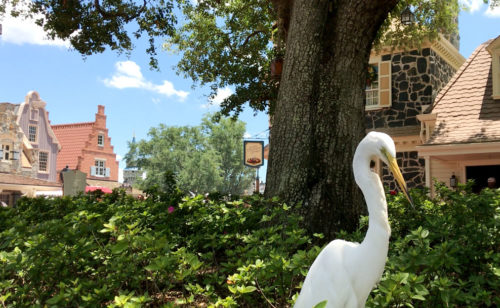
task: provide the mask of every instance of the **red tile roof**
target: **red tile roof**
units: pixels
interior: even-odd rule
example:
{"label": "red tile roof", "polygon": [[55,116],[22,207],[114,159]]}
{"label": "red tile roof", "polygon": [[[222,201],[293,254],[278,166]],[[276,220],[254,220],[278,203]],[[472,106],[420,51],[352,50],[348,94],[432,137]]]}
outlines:
{"label": "red tile roof", "polygon": [[78,161],[78,157],[82,155],[82,151],[85,147],[85,143],[89,140],[89,136],[92,132],[92,128],[95,122],[86,122],[82,123],[64,124],[56,125],[52,125],[53,130],[62,147],[61,151],[58,153],[57,162],[57,170],[60,170],[69,165],[69,169],[76,169]]}
{"label": "red tile roof", "polygon": [[434,131],[426,145],[468,143],[500,141],[500,102],[492,99],[492,73],[491,56],[485,48],[494,40],[490,40],[479,46],[457,72],[447,85],[441,90],[436,98],[432,111],[437,115]]}

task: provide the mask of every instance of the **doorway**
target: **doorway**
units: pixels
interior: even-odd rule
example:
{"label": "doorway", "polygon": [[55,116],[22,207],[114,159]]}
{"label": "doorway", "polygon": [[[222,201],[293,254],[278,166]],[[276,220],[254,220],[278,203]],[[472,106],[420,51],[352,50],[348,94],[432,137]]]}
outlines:
{"label": "doorway", "polygon": [[473,192],[478,193],[484,188],[488,187],[488,178],[493,177],[496,179],[496,188],[498,188],[500,179],[500,165],[488,165],[484,166],[466,166],[466,180],[474,180],[475,184],[473,186]]}

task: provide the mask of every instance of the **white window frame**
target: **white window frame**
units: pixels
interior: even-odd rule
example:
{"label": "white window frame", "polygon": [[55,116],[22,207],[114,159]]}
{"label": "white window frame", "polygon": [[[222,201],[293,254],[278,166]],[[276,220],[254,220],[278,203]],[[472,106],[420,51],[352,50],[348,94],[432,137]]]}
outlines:
{"label": "white window frame", "polygon": [[[377,66],[377,81],[369,85],[371,86],[366,85],[365,92],[365,98],[366,102],[365,106],[365,110],[377,110],[383,108],[387,108],[392,106],[392,80],[391,61],[382,61],[380,55],[370,58],[369,66]],[[381,74],[381,70],[380,65],[383,63],[388,63],[388,74]],[[381,105],[382,100],[382,94],[386,98],[388,97],[388,105]],[[388,81],[388,89],[384,88],[381,88],[382,81],[385,81],[386,85]],[[382,77],[385,80],[381,80]],[[372,102],[376,101],[376,103]]]}
{"label": "white window frame", "polygon": [[91,176],[100,177],[110,177],[110,168],[106,166],[106,159],[95,158],[94,161],[94,165],[90,167],[91,171]]}
{"label": "white window frame", "polygon": [[11,150],[12,145],[8,144],[3,144],[1,145],[0,160],[3,160],[8,161],[12,159],[12,148]]}
{"label": "white window frame", "polygon": [[104,145],[104,134],[100,133],[99,135],[98,133],[97,140],[97,145],[101,147],[105,146]]}
{"label": "white window frame", "polygon": [[[38,172],[43,173],[49,173],[49,159],[50,153],[47,151],[39,151],[38,158]],[[41,166],[42,159],[41,161],[41,155],[42,153],[46,154],[45,169],[46,170],[42,170],[40,166]]]}
{"label": "white window frame", "polygon": [[369,84],[368,85],[368,80],[365,88],[366,102],[366,109],[378,109],[379,107],[379,82],[378,78],[379,72],[379,67],[378,63],[370,63],[369,66],[374,66],[377,72],[377,80],[373,81]]}
{"label": "white window frame", "polygon": [[[28,127],[28,140],[33,143],[37,143],[38,137],[38,129],[37,125],[31,125],[31,123]],[[33,134],[32,133],[31,128],[34,128],[34,140],[31,138]]]}

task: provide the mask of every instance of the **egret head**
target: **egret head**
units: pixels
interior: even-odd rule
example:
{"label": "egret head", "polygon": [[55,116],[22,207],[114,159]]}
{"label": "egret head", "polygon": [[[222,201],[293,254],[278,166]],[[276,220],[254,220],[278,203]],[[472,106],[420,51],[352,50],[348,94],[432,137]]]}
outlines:
{"label": "egret head", "polygon": [[384,133],[374,132],[370,132],[367,136],[371,142],[370,142],[375,152],[374,155],[379,158],[388,166],[392,173],[400,189],[406,197],[413,207],[413,202],[408,192],[407,186],[396,160],[396,150],[395,145],[391,137]]}

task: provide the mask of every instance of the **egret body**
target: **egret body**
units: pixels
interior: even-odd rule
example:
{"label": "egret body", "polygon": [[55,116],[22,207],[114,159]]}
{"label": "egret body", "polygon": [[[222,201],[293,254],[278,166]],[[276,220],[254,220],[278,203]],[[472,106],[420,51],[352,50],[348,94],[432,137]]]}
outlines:
{"label": "egret body", "polygon": [[391,230],[388,220],[387,205],[384,191],[379,176],[370,170],[370,163],[372,159],[379,158],[387,164],[391,170],[400,187],[410,201],[402,175],[395,159],[396,152],[394,143],[390,137],[384,133],[370,132],[360,143],[356,150],[353,161],[353,169],[356,182],[362,191],[368,208],[369,218],[369,225],[367,233],[362,243],[354,243],[341,240],[335,240],[329,243],[320,253],[311,266],[302,287],[301,292],[295,304],[294,308],[311,308],[320,302],[327,301],[326,307],[337,308],[354,308],[363,307],[369,294],[382,275],[386,261]]}

